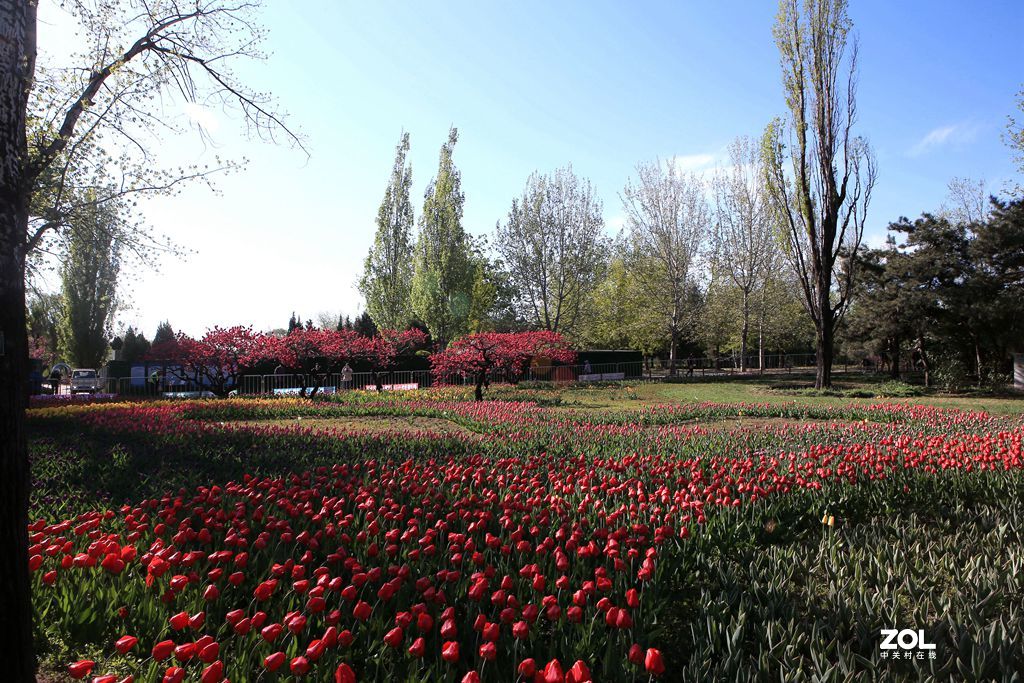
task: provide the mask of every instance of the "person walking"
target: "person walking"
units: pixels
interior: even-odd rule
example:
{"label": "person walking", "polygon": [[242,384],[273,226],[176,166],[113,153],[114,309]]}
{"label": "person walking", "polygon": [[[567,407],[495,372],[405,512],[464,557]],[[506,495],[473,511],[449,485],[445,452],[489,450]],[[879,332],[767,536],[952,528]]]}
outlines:
{"label": "person walking", "polygon": [[346,362],[341,371],[342,387],[343,389],[348,390],[352,388],[353,371],[348,362]]}
{"label": "person walking", "polygon": [[686,377],[694,377],[694,360],[691,354],[687,360],[687,370]]}

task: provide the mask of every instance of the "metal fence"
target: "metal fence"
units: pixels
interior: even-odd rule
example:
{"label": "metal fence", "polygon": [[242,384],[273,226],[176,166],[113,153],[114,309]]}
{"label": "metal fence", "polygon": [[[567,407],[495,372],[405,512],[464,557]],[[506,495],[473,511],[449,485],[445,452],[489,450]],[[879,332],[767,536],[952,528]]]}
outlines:
{"label": "metal fence", "polygon": [[[644,362],[614,363],[586,363],[569,366],[560,365],[531,367],[515,378],[500,368],[488,373],[488,383],[552,382],[556,383],[660,380],[669,374],[668,362],[663,362],[657,370],[651,360]],[[298,394],[304,386],[309,394],[315,386],[317,393],[331,394],[342,391],[375,389],[377,382],[372,372],[358,372],[346,379],[341,373],[310,375],[286,374],[243,375],[232,391],[245,395]],[[122,396],[188,398],[211,395],[206,385],[168,374],[156,381],[151,378],[100,378],[100,393]],[[427,370],[400,370],[380,374],[379,380],[384,390],[399,390],[444,385],[473,385],[477,379],[472,373],[456,374],[437,379]],[[739,355],[677,359],[676,375],[680,377],[708,377],[738,374],[742,366]],[[777,374],[801,373],[814,369],[816,359],[814,354],[765,354],[763,372]],[[877,359],[850,361],[836,360],[833,367],[835,372],[854,372],[868,374],[887,372],[890,368]],[[70,394],[70,385],[63,381],[55,390],[44,380],[43,393]],[[760,360],[756,354],[747,357],[747,374],[761,373]],[[913,372],[916,368],[913,362],[906,361],[900,364],[902,372]]]}
{"label": "metal fence", "polygon": [[[677,359],[676,364],[677,374],[687,375],[692,367],[694,375],[729,374],[739,372],[743,365],[743,356],[730,354],[716,357],[686,358]],[[764,358],[763,371],[776,374],[801,372],[813,370],[816,366],[816,353],[802,354],[766,354]],[[886,360],[881,358],[865,358],[851,359],[839,357],[833,360],[833,372],[873,374],[889,372],[890,367]],[[746,355],[746,372],[762,372],[761,359],[757,354]],[[900,373],[911,373],[922,369],[911,359],[903,359],[900,363]],[[663,372],[669,369],[666,361],[662,366]]]}

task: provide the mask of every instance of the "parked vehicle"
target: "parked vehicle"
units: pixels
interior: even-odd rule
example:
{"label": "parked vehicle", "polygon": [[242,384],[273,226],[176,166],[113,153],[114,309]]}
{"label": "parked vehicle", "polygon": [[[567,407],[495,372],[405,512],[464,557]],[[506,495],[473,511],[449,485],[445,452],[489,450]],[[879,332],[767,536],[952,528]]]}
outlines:
{"label": "parked vehicle", "polygon": [[99,392],[101,388],[101,383],[96,369],[73,369],[71,376],[71,383],[70,390],[72,394],[81,393],[92,393]]}

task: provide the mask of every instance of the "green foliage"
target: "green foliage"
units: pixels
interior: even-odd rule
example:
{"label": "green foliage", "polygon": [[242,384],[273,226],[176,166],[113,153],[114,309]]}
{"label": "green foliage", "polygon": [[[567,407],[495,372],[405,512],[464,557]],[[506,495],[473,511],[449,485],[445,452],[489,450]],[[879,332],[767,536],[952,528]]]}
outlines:
{"label": "green foliage", "polygon": [[159,323],[153,338],[152,344],[156,345],[172,341],[175,339],[175,333],[168,320]]}
{"label": "green foliage", "polygon": [[410,301],[413,271],[413,236],[414,215],[410,197],[412,181],[412,168],[405,160],[410,147],[408,133],[404,133],[396,149],[394,165],[376,220],[377,228],[374,244],[366,258],[359,289],[366,302],[367,311],[378,328],[400,330],[406,328],[413,314]]}
{"label": "green foliage", "polygon": [[136,333],[134,329],[130,325],[127,329],[123,337],[121,353],[121,360],[129,364],[141,362],[149,351],[152,345],[146,338],[143,332]]}
{"label": "green foliage", "polygon": [[35,349],[39,355],[32,356],[43,360],[45,366],[50,366],[59,360],[60,340],[60,333],[62,325],[64,308],[62,293],[44,293],[34,292],[28,297],[27,306],[27,323],[30,347]]}
{"label": "green foliage", "polygon": [[414,315],[427,326],[434,341],[443,346],[467,331],[472,295],[474,271],[470,250],[471,244],[462,226],[464,196],[461,190],[460,174],[453,162],[452,155],[458,136],[457,129],[451,128],[448,140],[441,148],[438,172],[427,188],[415,251],[414,270],[411,288],[411,302]]}
{"label": "green foliage", "polygon": [[99,368],[106,359],[113,317],[117,307],[117,283],[121,268],[122,235],[123,229],[116,206],[108,202],[100,205],[89,205],[74,217],[66,236],[66,249],[61,275],[64,310],[61,331],[61,345],[65,355],[72,364],[81,367]]}
{"label": "green foliage", "polygon": [[570,166],[546,175],[535,173],[530,176],[520,197],[514,200],[505,222],[497,226],[497,249],[508,266],[511,279],[517,293],[516,302],[520,316],[537,329],[553,331],[572,336],[589,313],[589,298],[607,263],[609,242],[603,236],[602,205],[589,181],[576,175]]}
{"label": "green foliage", "polygon": [[622,256],[614,257],[590,298],[589,314],[580,332],[581,342],[592,348],[619,349],[635,349],[650,357],[666,351],[668,342],[668,331],[663,318],[646,303],[644,293],[638,285],[637,279],[632,277]]}
{"label": "green foliage", "polygon": [[1007,382],[1010,354],[1024,334],[1024,201],[1003,202],[995,200],[987,217],[981,222],[959,223],[926,214],[913,222],[904,219],[889,226],[891,237],[886,248],[863,252],[858,258],[862,275],[846,330],[852,349],[884,356],[892,363],[911,354],[926,372],[926,379],[945,389],[963,388],[972,380],[980,386]]}

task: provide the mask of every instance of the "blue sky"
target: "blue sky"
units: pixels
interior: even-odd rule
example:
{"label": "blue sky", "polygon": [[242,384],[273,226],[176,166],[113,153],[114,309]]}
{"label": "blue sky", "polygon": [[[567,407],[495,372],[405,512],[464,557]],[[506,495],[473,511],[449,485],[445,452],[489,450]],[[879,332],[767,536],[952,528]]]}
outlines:
{"label": "blue sky", "polygon": [[[218,194],[196,185],[174,198],[145,202],[146,220],[193,252],[186,260],[164,259],[158,271],[139,270],[123,287],[132,305],[119,316],[151,335],[159,319],[196,335],[212,324],[251,324],[260,330],[284,325],[293,309],[310,318],[323,311],[358,313],[362,304],[354,285],[373,237],[375,218],[401,130],[410,131],[416,216],[450,124],[460,128],[455,160],[462,173],[466,228],[477,235],[491,233],[533,170],[549,171],[569,163],[598,188],[610,232],[622,221],[619,192],[637,162],[675,157],[682,166],[702,170],[724,162],[725,147],[737,135],[757,136],[772,117],[785,114],[777,56],[771,34],[776,5],[772,0],[707,2],[352,2],[268,0],[261,19],[269,31],[266,62],[239,64],[234,71],[258,89],[272,92],[306,140],[310,153],[246,140],[231,112],[200,112],[217,146],[204,145],[195,134],[164,140],[159,157],[164,163],[204,162],[217,155],[250,160],[244,171],[218,180]],[[870,139],[878,159],[879,177],[868,219],[869,239],[878,243],[889,221],[938,208],[954,175],[987,180],[993,192],[1015,177],[1011,154],[1000,139],[1024,79],[1024,3],[1014,0],[896,2],[852,0],[850,12],[860,40],[859,133]],[[45,24],[39,32],[42,50],[59,57],[63,48]]]}

